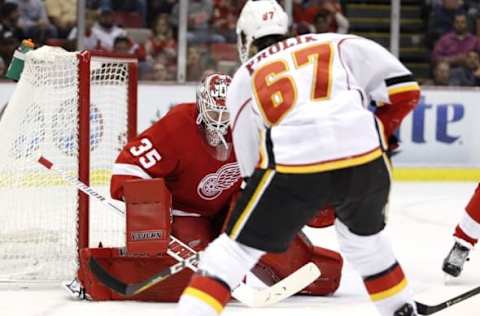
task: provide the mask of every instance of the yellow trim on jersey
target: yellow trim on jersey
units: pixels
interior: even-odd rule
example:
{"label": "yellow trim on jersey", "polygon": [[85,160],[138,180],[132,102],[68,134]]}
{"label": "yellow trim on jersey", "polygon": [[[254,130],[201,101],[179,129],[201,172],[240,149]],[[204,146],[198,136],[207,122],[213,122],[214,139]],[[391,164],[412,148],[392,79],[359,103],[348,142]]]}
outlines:
{"label": "yellow trim on jersey", "polygon": [[413,91],[420,90],[418,83],[414,83],[397,87],[394,87],[388,88],[388,94],[391,95],[409,91]]}
{"label": "yellow trim on jersey", "polygon": [[378,131],[380,139],[382,146],[385,150],[388,149],[388,143],[385,137],[385,133],[384,128],[382,121],[375,116],[375,119],[377,123],[378,129]]}
{"label": "yellow trim on jersey", "polygon": [[249,217],[262,195],[268,185],[273,177],[275,173],[275,171],[271,169],[267,169],[261,179],[255,191],[244,209],[234,225],[230,233],[230,237],[234,240],[237,238],[246,221],[247,221]]}
{"label": "yellow trim on jersey", "polygon": [[217,300],[215,298],[204,292],[192,287],[188,287],[184,292],[183,294],[185,295],[189,295],[198,299],[204,302],[214,309],[218,314],[222,314],[221,313],[224,308],[222,304]]}
{"label": "yellow trim on jersey", "polygon": [[327,162],[323,162],[315,164],[307,165],[286,165],[276,164],[276,170],[281,173],[292,173],[296,174],[307,173],[313,173],[327,171],[360,165],[367,163],[376,159],[382,156],[383,152],[379,147],[377,149],[362,155]]}
{"label": "yellow trim on jersey", "polygon": [[383,157],[384,161],[386,165],[389,175],[390,181],[394,180],[393,179],[393,174],[392,165],[391,161],[385,153],[384,152]]}
{"label": "yellow trim on jersey", "polygon": [[370,295],[371,300],[374,302],[382,300],[393,296],[397,294],[403,290],[407,285],[407,280],[404,278],[402,281],[393,287],[385,291]]}

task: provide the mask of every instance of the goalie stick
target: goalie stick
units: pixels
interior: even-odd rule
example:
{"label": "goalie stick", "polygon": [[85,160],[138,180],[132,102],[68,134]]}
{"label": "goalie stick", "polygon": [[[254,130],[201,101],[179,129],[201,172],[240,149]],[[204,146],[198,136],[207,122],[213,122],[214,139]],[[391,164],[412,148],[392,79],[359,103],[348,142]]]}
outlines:
{"label": "goalie stick", "polygon": [[[312,263],[308,263],[287,277],[275,284],[263,290],[257,290],[247,286],[242,282],[237,288],[232,291],[232,295],[234,298],[248,306],[255,307],[270,305],[289,297],[300,291],[319,277],[321,273],[317,266]],[[36,161],[46,168],[58,174],[67,182],[73,185],[86,194],[94,198],[114,211],[118,214],[125,215],[125,211],[116,206],[92,188],[53,164],[50,160],[40,155]],[[167,248],[167,254],[178,261],[179,266],[183,264],[194,271],[198,270],[194,263],[189,258],[197,256],[197,252],[173,236],[170,236],[169,250]],[[170,249],[171,246],[181,247],[181,251],[175,252]],[[181,252],[186,252],[189,256],[188,258],[182,257]],[[152,286],[164,279],[159,278],[156,283],[147,282]],[[175,273],[179,272],[182,269],[174,269]]]}
{"label": "goalie stick", "polygon": [[420,315],[430,315],[438,312],[453,305],[463,301],[467,299],[480,293],[480,286],[459,295],[453,298],[447,300],[439,304],[435,305],[427,305],[419,302],[415,302],[416,304],[417,310]]}
{"label": "goalie stick", "polygon": [[[243,302],[250,307],[261,307],[271,305],[280,301],[303,289],[306,286],[304,280],[309,280],[313,275],[320,276],[319,268],[312,261],[303,266],[287,277],[278,282],[272,286],[263,290],[257,290],[253,291],[243,283],[232,292],[243,298]],[[164,280],[170,276],[180,271],[187,266],[187,261],[193,264],[198,261],[199,256],[196,254],[158,273],[143,281],[132,283],[125,283],[110,274],[92,257],[89,262],[89,266],[93,274],[106,286],[123,295],[130,296],[138,294],[147,289]]]}
{"label": "goalie stick", "polygon": [[199,258],[199,254],[198,253],[163,270],[144,281],[128,284],[123,282],[109,274],[97,261],[94,257],[91,257],[89,261],[89,266],[92,272],[96,277],[100,281],[106,286],[118,293],[127,296],[132,296],[138,294],[156,284],[181,271],[189,264],[194,264],[198,262]]}

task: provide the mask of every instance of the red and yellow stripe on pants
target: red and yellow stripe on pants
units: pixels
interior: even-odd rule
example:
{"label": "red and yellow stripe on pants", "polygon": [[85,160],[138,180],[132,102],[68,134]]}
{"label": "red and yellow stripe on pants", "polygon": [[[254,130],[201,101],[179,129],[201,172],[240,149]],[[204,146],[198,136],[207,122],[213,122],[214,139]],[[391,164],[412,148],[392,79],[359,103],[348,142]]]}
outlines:
{"label": "red and yellow stripe on pants", "polygon": [[397,262],[389,268],[377,274],[370,276],[364,278],[364,283],[372,301],[377,302],[394,296],[401,292],[407,285],[407,281],[403,272],[399,264]]}
{"label": "red and yellow stripe on pants", "polygon": [[219,316],[230,299],[231,295],[230,289],[228,287],[228,286],[219,281],[209,277],[200,275],[194,275],[191,280],[189,285],[184,291],[182,295],[191,296],[199,300],[208,305],[215,310]]}

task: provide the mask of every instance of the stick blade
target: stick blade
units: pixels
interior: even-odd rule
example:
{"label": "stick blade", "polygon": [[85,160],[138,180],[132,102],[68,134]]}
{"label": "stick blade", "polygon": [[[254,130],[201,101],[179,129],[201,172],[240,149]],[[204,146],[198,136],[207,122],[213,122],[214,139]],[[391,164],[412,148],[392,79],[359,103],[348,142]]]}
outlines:
{"label": "stick blade", "polygon": [[89,261],[89,267],[92,272],[99,281],[107,287],[122,295],[127,295],[127,284],[119,280],[108,273],[99,263],[95,258],[91,257]]}
{"label": "stick blade", "polygon": [[249,293],[248,288],[242,285],[239,287],[232,293],[234,297],[251,307],[259,307],[272,305],[293,295],[302,290],[318,278],[321,274],[320,270],[313,262],[309,262],[285,278],[268,288],[261,290],[254,294]]}
{"label": "stick blade", "polygon": [[443,306],[437,306],[439,305],[434,306],[430,306],[419,302],[415,302],[417,310],[417,312],[421,315],[430,315],[437,312],[442,309],[443,309]]}

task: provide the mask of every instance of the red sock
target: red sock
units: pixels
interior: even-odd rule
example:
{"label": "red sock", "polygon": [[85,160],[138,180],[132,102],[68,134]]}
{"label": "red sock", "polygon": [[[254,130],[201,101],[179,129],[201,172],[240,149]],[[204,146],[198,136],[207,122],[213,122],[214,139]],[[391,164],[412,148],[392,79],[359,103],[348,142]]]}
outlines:
{"label": "red sock", "polygon": [[480,223],[480,184],[476,189],[467,206],[466,205],[466,210],[469,215],[473,219],[478,223]]}
{"label": "red sock", "polygon": [[459,225],[457,225],[455,229],[454,236],[467,242],[473,246],[477,243],[478,240],[470,237],[461,229]]}
{"label": "red sock", "polygon": [[192,278],[189,285],[185,290],[183,295],[187,295],[192,296],[209,305],[220,314],[225,306],[228,302],[231,296],[231,291],[227,284],[220,280],[212,277],[195,274]]}

